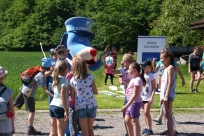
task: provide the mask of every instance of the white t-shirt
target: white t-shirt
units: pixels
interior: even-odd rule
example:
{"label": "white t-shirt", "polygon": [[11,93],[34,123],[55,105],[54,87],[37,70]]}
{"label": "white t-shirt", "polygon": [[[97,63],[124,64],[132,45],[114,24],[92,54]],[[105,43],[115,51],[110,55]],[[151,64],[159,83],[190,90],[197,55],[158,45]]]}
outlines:
{"label": "white t-shirt", "polygon": [[59,76],[59,78],[58,85],[54,88],[53,92],[54,90],[54,96],[50,104],[51,105],[57,106],[63,108],[61,97],[61,87],[66,87],[67,89],[66,94],[66,98],[67,106],[68,108],[69,101],[68,86],[69,86],[68,81],[65,77]]}
{"label": "white t-shirt", "polygon": [[[122,79],[124,82],[124,90],[126,91],[127,87],[129,83],[128,80],[129,82],[132,78],[128,71],[127,72],[126,68],[122,68],[118,71],[120,71],[120,74],[122,74]],[[125,93],[126,93],[127,92],[125,92]]]}
{"label": "white t-shirt", "polygon": [[106,65],[112,65],[113,63],[113,57],[111,56],[107,56],[105,59]]}
{"label": "white t-shirt", "polygon": [[137,78],[131,79],[130,84],[129,82],[126,92],[126,97],[128,102],[131,98],[133,94],[134,88],[136,86],[140,86],[139,94],[138,95],[133,103],[142,102],[142,99],[140,94],[141,94],[143,86],[143,82],[141,78],[142,77],[135,77]]}
{"label": "white t-shirt", "polygon": [[153,73],[148,73],[150,74],[146,74],[144,75],[146,82],[145,88],[144,86],[141,94],[141,96],[143,101],[149,101],[149,100],[152,95],[152,80],[156,79],[155,78]]}

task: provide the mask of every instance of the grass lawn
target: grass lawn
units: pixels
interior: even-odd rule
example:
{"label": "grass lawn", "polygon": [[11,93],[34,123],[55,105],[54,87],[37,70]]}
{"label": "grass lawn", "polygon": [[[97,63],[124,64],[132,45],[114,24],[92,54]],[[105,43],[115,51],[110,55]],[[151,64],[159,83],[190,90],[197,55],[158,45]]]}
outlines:
{"label": "grass lawn", "polygon": [[[44,55],[40,52],[14,52],[0,51],[0,62],[1,62],[0,66],[3,66],[7,71],[8,69],[8,74],[5,83],[7,86],[13,90],[14,98],[16,97],[19,91],[19,89],[21,85],[20,74],[25,70],[30,67],[37,65],[41,65],[41,59]],[[179,66],[181,70],[184,75],[186,81],[186,85],[183,87],[181,87],[181,80],[179,76],[178,75],[176,93],[176,98],[174,101],[174,108],[204,108],[203,98],[204,94],[204,81],[201,81],[200,85],[198,89],[200,93],[196,93],[190,94],[189,91],[189,87],[190,77],[188,73],[187,72],[187,66],[185,65],[181,65],[183,66]],[[110,96],[100,94],[96,96],[96,97],[98,104],[98,108],[105,109],[117,108],[121,108],[123,104],[123,99],[121,98],[117,98]],[[95,71],[91,71],[91,72],[94,76],[94,80],[95,80],[98,91],[107,90],[108,90],[108,86],[109,84],[110,86],[110,80],[107,81],[108,84],[107,86],[103,86],[105,77],[103,66],[99,70]],[[45,94],[41,88],[39,88],[36,95],[35,100],[36,98],[36,109],[48,109],[47,95]],[[155,101],[152,107],[155,108],[159,108],[159,95],[155,95]],[[120,65],[120,61],[122,57],[123,54],[119,54],[118,59],[117,66],[119,69]],[[118,86],[119,88],[119,84],[117,76],[115,76],[114,81],[114,85]],[[46,55],[48,56],[48,52]]]}

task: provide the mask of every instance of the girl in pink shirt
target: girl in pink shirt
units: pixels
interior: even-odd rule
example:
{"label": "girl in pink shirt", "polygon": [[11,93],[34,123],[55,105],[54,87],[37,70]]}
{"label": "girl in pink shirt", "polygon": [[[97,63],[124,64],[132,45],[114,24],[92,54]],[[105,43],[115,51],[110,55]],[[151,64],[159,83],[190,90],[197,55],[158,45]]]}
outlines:
{"label": "girl in pink shirt", "polygon": [[140,109],[142,105],[142,101],[141,94],[143,86],[147,85],[146,84],[146,81],[144,77],[144,72],[143,70],[138,63],[132,62],[129,67],[129,72],[132,77],[132,78],[130,81],[126,90],[126,95],[127,101],[126,105],[123,106],[122,111],[126,113],[124,121],[126,124],[128,132],[128,136],[140,136],[140,125],[139,123]]}

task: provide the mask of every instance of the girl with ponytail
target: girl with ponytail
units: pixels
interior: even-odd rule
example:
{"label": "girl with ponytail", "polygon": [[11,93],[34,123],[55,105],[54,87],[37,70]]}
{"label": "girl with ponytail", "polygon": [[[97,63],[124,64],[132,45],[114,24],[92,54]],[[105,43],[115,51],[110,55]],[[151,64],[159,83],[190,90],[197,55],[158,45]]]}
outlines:
{"label": "girl with ponytail", "polygon": [[66,62],[64,60],[60,60],[56,63],[56,67],[54,68],[54,72],[53,83],[52,88],[54,92],[54,96],[53,99],[50,104],[50,109],[49,111],[51,119],[51,123],[52,127],[51,129],[50,136],[56,136],[56,135],[60,136],[64,136],[66,126],[68,119],[68,108],[69,96],[68,92],[69,86],[68,81],[66,78],[66,76],[69,70],[68,71],[68,66]]}
{"label": "girl with ponytail", "polygon": [[125,117],[124,122],[126,123],[128,134],[128,136],[140,136],[140,122],[139,124],[140,109],[142,105],[142,101],[141,94],[143,87],[144,86],[146,85],[146,81],[144,77],[144,72],[143,70],[138,63],[137,63],[134,62],[129,65],[129,72],[132,77],[132,78],[130,81],[126,90],[126,94],[127,102],[123,108],[122,107],[122,112],[125,112]]}

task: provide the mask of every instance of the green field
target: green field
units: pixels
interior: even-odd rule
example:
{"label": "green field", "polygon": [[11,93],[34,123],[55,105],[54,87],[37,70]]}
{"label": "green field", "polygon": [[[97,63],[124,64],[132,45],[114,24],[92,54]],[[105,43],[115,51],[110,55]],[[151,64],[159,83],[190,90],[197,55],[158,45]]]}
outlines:
{"label": "green field", "polygon": [[[16,97],[19,91],[19,89],[21,85],[20,74],[26,69],[33,66],[37,65],[41,65],[41,59],[44,55],[40,52],[11,52],[1,51],[0,54],[0,66],[3,66],[8,72],[5,82],[6,85],[13,90],[14,98]],[[183,73],[186,81],[186,83],[185,87],[181,87],[181,80],[179,76],[178,75],[176,93],[176,98],[174,102],[174,107],[177,108],[204,108],[203,98],[204,92],[204,85],[202,80],[198,89],[200,93],[196,93],[190,94],[189,91],[189,85],[190,77],[188,73],[187,72],[187,65],[183,65],[179,67]],[[98,103],[98,107],[101,108],[105,109],[116,108],[121,108],[123,104],[123,99],[121,98],[117,98],[110,96],[100,94],[96,96],[96,98]],[[94,76],[94,80],[95,80],[98,91],[107,90],[108,90],[108,86],[109,85],[110,85],[110,80],[108,80],[108,84],[107,86],[103,86],[105,77],[104,73],[104,69],[102,66],[99,70],[95,71],[91,71],[91,72]],[[39,88],[37,92],[37,94],[35,98],[36,100],[36,105],[37,109],[48,109],[47,96],[41,88]],[[155,94],[155,101],[153,105],[153,108],[159,108],[159,96]],[[118,86],[119,88],[119,84],[117,76],[115,76],[114,81],[114,85]],[[118,68],[122,57],[122,54],[119,54],[118,59]],[[47,55],[48,57],[48,52]]]}

